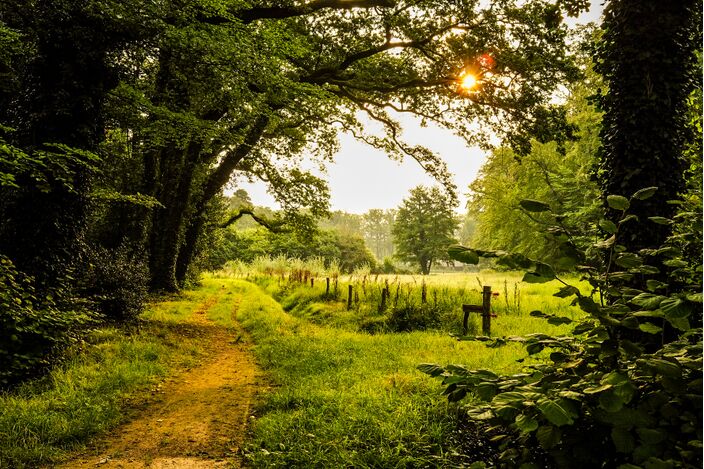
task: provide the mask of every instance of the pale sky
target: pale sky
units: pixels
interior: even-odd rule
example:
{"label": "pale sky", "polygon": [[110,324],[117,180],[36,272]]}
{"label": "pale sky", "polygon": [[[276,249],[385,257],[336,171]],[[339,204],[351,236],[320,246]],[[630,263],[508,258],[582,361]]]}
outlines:
{"label": "pale sky", "polygon": [[[340,210],[351,213],[364,213],[373,208],[388,209],[398,207],[413,187],[420,185],[436,185],[436,181],[425,173],[415,161],[408,157],[401,163],[389,159],[384,153],[354,139],[350,134],[340,134],[340,150],[335,157],[335,163],[328,165],[326,178],[331,192],[331,210]],[[408,143],[424,145],[437,154],[446,162],[457,186],[460,197],[459,212],[464,212],[469,184],[475,179],[487,155],[477,147],[468,147],[465,141],[444,128],[431,124],[424,128],[419,125],[419,121],[413,117],[405,115],[398,118],[404,129],[402,139]],[[242,181],[237,187],[247,191],[255,205],[279,208],[268,192],[264,183],[249,183]],[[571,24],[577,23],[597,22],[603,8],[601,1],[592,1],[590,11],[584,14],[577,20],[566,20]]]}

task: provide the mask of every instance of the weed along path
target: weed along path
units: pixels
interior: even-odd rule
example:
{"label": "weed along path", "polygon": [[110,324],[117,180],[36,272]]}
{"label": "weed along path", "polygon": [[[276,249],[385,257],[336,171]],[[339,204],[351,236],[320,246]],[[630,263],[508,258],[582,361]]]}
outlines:
{"label": "weed along path", "polygon": [[[200,364],[165,381],[153,390],[154,399],[130,420],[117,428],[106,437],[93,443],[90,448],[76,459],[63,463],[62,468],[185,468],[240,467],[239,455],[245,436],[246,427],[255,395],[260,389],[261,376],[251,350],[251,342],[246,334],[234,320],[240,297],[224,291],[224,284],[223,290],[200,305],[186,320],[202,331],[206,358]],[[230,327],[221,324],[226,309],[228,314],[227,322]]]}

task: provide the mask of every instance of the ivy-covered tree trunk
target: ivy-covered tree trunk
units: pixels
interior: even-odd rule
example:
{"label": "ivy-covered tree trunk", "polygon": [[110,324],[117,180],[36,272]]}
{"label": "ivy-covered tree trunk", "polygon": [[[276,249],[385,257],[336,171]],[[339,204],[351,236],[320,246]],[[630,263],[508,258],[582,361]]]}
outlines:
{"label": "ivy-covered tree trunk", "polygon": [[597,70],[603,75],[609,91],[600,99],[604,112],[602,134],[603,152],[598,175],[604,194],[630,196],[641,188],[657,186],[658,190],[654,196],[633,206],[630,211],[639,218],[637,223],[624,223],[622,241],[630,251],[661,245],[669,233],[669,227],[649,222],[648,216],[672,217],[676,208],[667,202],[676,199],[685,187],[684,172],[687,162],[683,154],[686,140],[687,99],[697,80],[695,51],[700,47],[702,2],[698,0],[666,1],[637,0],[613,0],[606,7],[603,25],[604,33],[598,52]]}

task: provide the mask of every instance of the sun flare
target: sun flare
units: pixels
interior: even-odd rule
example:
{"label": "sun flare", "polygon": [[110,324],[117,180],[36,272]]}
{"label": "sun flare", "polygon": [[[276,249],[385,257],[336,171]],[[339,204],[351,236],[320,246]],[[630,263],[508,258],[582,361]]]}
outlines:
{"label": "sun flare", "polygon": [[460,81],[460,85],[462,89],[466,90],[470,90],[474,89],[477,85],[478,81],[476,76],[470,73],[467,73],[461,77]]}

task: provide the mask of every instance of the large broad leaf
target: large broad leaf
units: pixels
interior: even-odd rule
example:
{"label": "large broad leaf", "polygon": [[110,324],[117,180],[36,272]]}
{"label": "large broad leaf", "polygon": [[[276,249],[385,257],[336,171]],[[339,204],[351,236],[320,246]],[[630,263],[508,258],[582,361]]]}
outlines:
{"label": "large broad leaf", "polygon": [[424,373],[434,377],[441,375],[445,370],[437,364],[431,364],[425,363],[417,366],[418,370]]}
{"label": "large broad leaf", "polygon": [[622,253],[617,259],[616,257],[615,263],[619,266],[626,268],[637,268],[643,264],[642,258],[635,254],[631,253]]}
{"label": "large broad leaf", "polygon": [[595,316],[602,316],[603,314],[600,307],[591,297],[578,297],[577,302],[580,308],[584,311]]}
{"label": "large broad leaf", "polygon": [[567,409],[562,406],[560,402],[545,398],[537,401],[537,406],[539,410],[548,421],[557,426],[561,426],[574,423],[574,422]]}
{"label": "large broad leaf", "polygon": [[532,416],[524,414],[521,414],[516,417],[515,424],[519,430],[525,433],[533,432],[538,428],[539,424],[536,418]]}
{"label": "large broad leaf", "polygon": [[605,231],[611,234],[615,234],[616,233],[618,229],[616,224],[615,223],[611,221],[606,219],[603,219],[599,221],[599,226]]}
{"label": "large broad leaf", "polygon": [[684,300],[680,298],[665,298],[660,304],[659,308],[664,314],[667,319],[679,319],[688,317],[692,311],[692,306]]}
{"label": "large broad leaf", "polygon": [[644,332],[650,334],[659,334],[663,330],[662,328],[651,323],[643,323],[638,326],[639,329]]}
{"label": "large broad leaf", "polygon": [[524,209],[529,212],[542,212],[549,211],[551,207],[547,203],[540,201],[532,199],[524,199],[519,202],[519,205]]}
{"label": "large broad leaf", "polygon": [[632,452],[635,446],[635,439],[629,430],[625,428],[619,427],[614,427],[611,432],[611,436],[615,446],[618,452],[627,453]]}
{"label": "large broad leaf", "polygon": [[476,265],[479,261],[479,255],[476,250],[471,249],[460,245],[453,245],[448,248],[448,254],[451,259],[468,264]]}
{"label": "large broad leaf", "polygon": [[651,293],[641,293],[630,300],[630,302],[645,309],[650,310],[654,310],[658,308],[663,300],[667,299],[667,297]]}
{"label": "large broad leaf", "polygon": [[639,190],[631,196],[635,199],[640,200],[644,200],[649,198],[653,196],[658,189],[658,187],[657,187],[651,186],[653,187],[642,188],[644,189]]}
{"label": "large broad leaf", "polygon": [[554,279],[556,275],[554,269],[550,265],[540,262],[536,262],[536,268],[535,270],[538,275],[545,278]]}
{"label": "large broad leaf", "polygon": [[561,442],[561,432],[559,428],[549,425],[539,427],[536,433],[536,437],[541,445],[544,449],[548,450],[554,447]]}
{"label": "large broad leaf", "polygon": [[579,291],[580,290],[575,287],[570,285],[566,285],[553,295],[553,296],[561,298],[565,298],[571,296],[576,295],[580,293]]}
{"label": "large broad leaf", "polygon": [[608,195],[607,198],[607,203],[610,208],[617,210],[626,210],[631,206],[627,198],[619,195]]}
{"label": "large broad leaf", "polygon": [[543,283],[551,281],[555,277],[545,277],[541,275],[537,272],[526,272],[523,277],[521,281],[528,283]]}
{"label": "large broad leaf", "polygon": [[622,398],[612,390],[604,392],[599,395],[599,406],[608,412],[616,412],[620,410],[623,406],[624,402]]}

